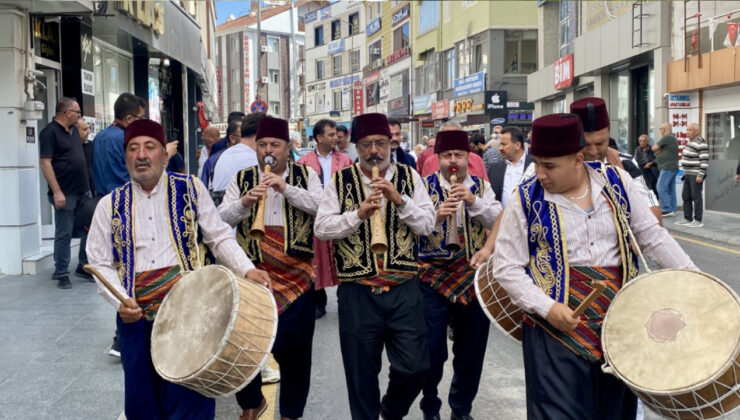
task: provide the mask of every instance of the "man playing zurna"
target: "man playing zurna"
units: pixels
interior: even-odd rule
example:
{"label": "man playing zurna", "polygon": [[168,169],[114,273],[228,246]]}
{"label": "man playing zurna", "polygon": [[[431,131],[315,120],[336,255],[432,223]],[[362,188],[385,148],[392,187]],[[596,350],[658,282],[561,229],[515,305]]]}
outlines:
{"label": "man playing zurna", "polygon": [[262,284],[270,283],[266,272],[256,269],[238,245],[228,225],[222,221],[204,185],[196,177],[164,172],[168,161],[164,131],[161,125],[151,120],[136,120],[126,128],[124,139],[126,166],[131,180],[102,198],[95,211],[87,245],[88,260],[114,288],[128,298],[129,308],[101,285],[99,289],[102,296],[118,310],[117,325],[120,336],[121,359],[124,372],[125,414],[128,419],[158,419],[162,418],[213,419],[215,415],[215,401],[189,389],[162,379],[154,369],[150,354],[151,331],[158,308],[171,287],[180,279],[182,271],[195,269],[200,265],[198,227],[205,243],[221,262],[235,272]]}
{"label": "man playing zurna", "polygon": [[436,209],[436,225],[433,234],[419,239],[419,277],[424,298],[424,311],[430,348],[430,370],[425,374],[421,407],[425,419],[438,419],[442,403],[437,394],[437,387],[442,378],[444,364],[448,356],[447,345],[447,326],[450,322],[454,331],[453,354],[453,375],[449,396],[453,420],[469,418],[480,380],[490,324],[478,303],[472,284],[476,270],[470,266],[470,259],[485,243],[487,229],[491,228],[501,209],[489,182],[468,174],[468,157],[471,151],[467,133],[459,130],[439,132],[435,146],[440,170],[424,179],[427,191]]}
{"label": "man playing zurna", "polygon": [[[309,392],[312,344],[315,321],[315,293],[313,289],[314,272],[312,265],[314,240],[313,235],[314,219],[322,192],[321,182],[313,169],[290,161],[290,139],[287,121],[267,116],[259,121],[256,138],[258,165],[241,170],[230,182],[219,210],[224,221],[237,228],[237,240],[247,254],[258,267],[269,272],[272,290],[278,309],[278,329],[272,352],[281,369],[280,412],[282,418],[296,419],[302,417]],[[241,419],[256,419],[266,408],[267,403],[261,392],[261,375],[257,375],[253,381],[235,395],[243,411]],[[252,229],[258,216],[257,208],[260,198],[265,200],[264,220],[257,220],[257,225],[263,226],[264,238],[257,240]]]}
{"label": "man playing zurna", "polygon": [[[603,360],[600,335],[603,318],[614,296],[624,283],[638,275],[637,258],[630,244],[629,227],[643,252],[662,268],[697,269],[691,260],[652,214],[648,204],[628,174],[602,162],[585,162],[582,150],[585,144],[579,117],[573,114],[552,114],[534,120],[531,152],[535,160],[536,176],[520,184],[510,200],[504,213],[493,259],[495,277],[507,291],[513,302],[526,312],[523,328],[523,344],[528,418],[635,419],[636,398],[621,380],[600,371]],[[586,310],[580,319],[574,316],[574,310],[592,290],[591,284],[596,280],[604,282],[606,289]]]}

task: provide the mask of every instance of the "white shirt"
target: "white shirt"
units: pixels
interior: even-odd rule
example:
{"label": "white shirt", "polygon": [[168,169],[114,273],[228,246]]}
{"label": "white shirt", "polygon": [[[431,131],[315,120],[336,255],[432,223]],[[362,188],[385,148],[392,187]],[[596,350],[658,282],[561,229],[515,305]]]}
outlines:
{"label": "white shirt", "polygon": [[[285,191],[281,194],[273,188],[268,188],[265,206],[265,226],[284,226],[283,207],[283,196],[287,199],[290,204],[312,215],[316,215],[323,192],[319,177],[313,169],[307,166],[309,177],[307,190],[287,184]],[[218,209],[222,219],[231,226],[235,226],[251,214],[251,207],[244,207],[241,200],[242,195],[237,182],[237,175],[233,176],[227,188],[223,201]],[[287,179],[288,172],[286,169],[282,174],[282,179]],[[260,180],[264,175],[262,170],[258,168]]]}
{"label": "white shirt", "polygon": [[332,175],[331,168],[333,153],[331,150],[326,157],[322,156],[317,150],[315,152],[317,155],[319,163],[322,169],[322,174],[323,178],[322,183],[324,187],[328,186],[330,183]]}
{"label": "white shirt", "polygon": [[[621,266],[621,258],[612,208],[602,193],[606,180],[594,170],[586,165],[591,184],[592,210],[587,212],[574,204],[561,194],[552,194],[545,190],[543,199],[557,204],[560,210],[560,218],[567,247],[567,258],[570,266]],[[524,271],[530,261],[527,220],[520,200],[516,193],[505,211],[497,239],[493,260],[493,277],[498,279],[516,305],[529,312],[545,318],[555,302]],[[697,269],[689,257],[664,228],[660,226],[636,184],[626,171],[619,169],[631,206],[630,226],[644,255],[650,258],[662,268]]]}
{"label": "white shirt", "polygon": [[[148,195],[139,184],[132,181],[134,221],[135,272],[139,272],[177,265],[178,261],[172,241],[165,192],[166,173]],[[243,275],[254,266],[233,237],[230,227],[222,221],[204,184],[198,179],[194,179],[198,194],[197,221],[203,235],[203,240],[221,262],[239,275]],[[102,198],[96,208],[88,237],[86,251],[90,262],[122,295],[127,296],[127,291],[123,289],[118,273],[113,263],[111,236],[111,193]],[[99,283],[99,293],[118,310],[120,301]]]}
{"label": "white shirt", "polygon": [[[331,185],[324,192],[316,217],[314,233],[317,238],[324,240],[345,238],[357,230],[364,221],[358,217],[357,210],[341,213],[341,208],[335,186]],[[425,236],[430,234],[434,228],[436,215],[434,207],[429,197],[421,178],[416,171],[411,171],[414,185],[414,192],[413,199],[406,196],[402,196],[403,203],[397,207],[399,218],[417,235]],[[361,181],[366,197],[371,193],[371,180],[360,169]],[[390,182],[395,172],[395,166],[391,165],[386,172],[384,178]],[[381,200],[381,212],[385,218],[386,200],[384,196]]]}
{"label": "white shirt", "polygon": [[521,183],[525,170],[526,153],[523,153],[517,163],[515,165],[507,159],[504,159],[506,166],[502,191],[501,203],[505,207],[512,194],[514,189]]}
{"label": "white shirt", "polygon": [[219,158],[213,171],[213,179],[210,185],[211,191],[221,191],[225,190],[235,174],[241,170],[249,167],[258,165],[257,154],[252,148],[242,143],[239,143],[230,147],[223,152]]}
{"label": "white shirt", "polygon": [[198,170],[197,174],[198,178],[202,178],[202,171],[203,167],[209,156],[208,155],[208,150],[206,146],[202,146],[200,150],[200,154],[198,162]]}
{"label": "white shirt", "polygon": [[338,146],[338,151],[350,157],[350,159],[354,162],[358,157],[356,149],[355,144],[350,142],[345,150],[341,150]]}
{"label": "white shirt", "polygon": [[[500,202],[496,200],[495,194],[488,181],[480,179],[484,184],[484,192],[482,198],[474,194],[475,200],[473,205],[468,206],[468,213],[470,217],[474,217],[478,219],[486,229],[490,229],[501,211],[502,211],[502,206]],[[458,208],[456,215],[457,223],[457,227],[462,227],[464,223],[462,208],[462,203]],[[449,191],[451,185],[443,176],[439,175],[438,179],[442,188]],[[469,189],[474,185],[472,178],[468,173],[463,181],[463,185]],[[437,223],[434,230],[441,229],[441,223]]]}

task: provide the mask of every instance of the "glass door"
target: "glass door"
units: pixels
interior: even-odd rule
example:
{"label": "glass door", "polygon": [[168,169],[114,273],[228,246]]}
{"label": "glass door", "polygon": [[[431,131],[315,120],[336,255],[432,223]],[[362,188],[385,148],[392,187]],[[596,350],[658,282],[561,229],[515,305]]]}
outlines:
{"label": "glass door", "polygon": [[[59,70],[37,66],[44,74],[36,77],[39,82],[36,89],[36,100],[44,103],[44,108],[41,120],[39,120],[37,129],[39,133],[45,128],[54,116],[54,112],[59,95],[60,88],[59,83]],[[50,203],[48,197],[48,184],[43,174],[39,165],[40,220],[41,224],[41,239],[54,239],[54,231],[53,204]]]}

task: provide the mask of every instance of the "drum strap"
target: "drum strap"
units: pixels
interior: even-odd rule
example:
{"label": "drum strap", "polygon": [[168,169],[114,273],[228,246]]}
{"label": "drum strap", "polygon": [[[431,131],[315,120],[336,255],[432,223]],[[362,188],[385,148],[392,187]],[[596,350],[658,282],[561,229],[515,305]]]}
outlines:
{"label": "drum strap", "polygon": [[550,335],[576,354],[594,363],[599,362],[602,358],[603,354],[601,346],[601,331],[603,319],[614,297],[622,286],[622,267],[570,267],[570,292],[568,298],[568,306],[572,309],[576,309],[592,290],[590,284],[594,281],[601,281],[607,286],[603,292],[586,310],[579,325],[573,330],[566,333],[554,327],[545,320],[537,316],[526,314],[524,321],[529,326],[538,326],[544,329]]}
{"label": "drum strap", "polygon": [[144,318],[149,321],[153,321],[160,306],[164,298],[171,288],[182,276],[179,265],[140,272],[136,274],[135,283],[135,293],[137,304],[141,307]]}

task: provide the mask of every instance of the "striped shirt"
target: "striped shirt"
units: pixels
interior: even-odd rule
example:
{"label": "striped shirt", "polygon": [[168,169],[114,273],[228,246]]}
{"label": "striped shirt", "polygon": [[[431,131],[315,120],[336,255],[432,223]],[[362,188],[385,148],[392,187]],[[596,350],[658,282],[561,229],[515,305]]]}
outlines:
{"label": "striped shirt", "polygon": [[[591,194],[593,210],[586,211],[572,203],[561,194],[544,193],[544,199],[558,205],[566,243],[568,263],[571,267],[582,266],[621,266],[621,257],[612,208],[602,192],[607,183],[603,177],[587,166],[592,187]],[[545,318],[555,301],[535,284],[525,271],[530,259],[528,247],[528,230],[527,221],[518,192],[512,196],[504,213],[493,257],[494,275],[506,290],[514,303],[526,311]],[[624,185],[631,204],[631,214],[630,225],[645,256],[650,258],[662,268],[697,269],[689,257],[669,234],[665,228],[661,227],[649,208],[647,201],[629,174],[620,169]]]}
{"label": "striped shirt", "polygon": [[695,175],[705,177],[708,166],[709,157],[707,141],[700,136],[698,136],[693,139],[690,139],[683,149],[681,162],[681,166],[686,175]]}

